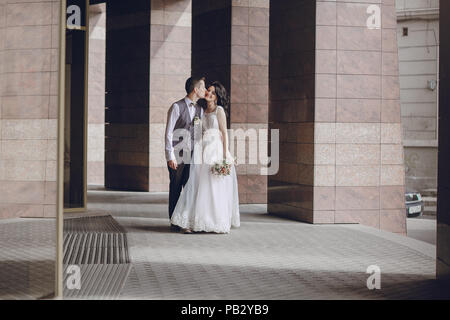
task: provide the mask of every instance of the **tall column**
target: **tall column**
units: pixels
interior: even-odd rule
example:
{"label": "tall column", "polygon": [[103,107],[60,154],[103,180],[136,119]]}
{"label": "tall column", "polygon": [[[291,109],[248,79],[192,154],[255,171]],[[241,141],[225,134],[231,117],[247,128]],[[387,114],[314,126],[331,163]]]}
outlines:
{"label": "tall column", "polygon": [[[243,129],[249,133],[249,144],[253,140],[267,140],[267,136],[260,136],[259,129],[268,129],[268,107],[269,85],[268,73],[269,63],[269,0],[261,0],[257,1],[233,1],[232,12],[231,45],[231,75],[230,79],[231,95],[231,129]],[[252,155],[248,154],[248,160],[246,164],[238,167],[239,196],[241,203],[267,203],[267,176],[260,175],[259,157],[255,160],[259,163],[251,163]],[[253,129],[257,136],[251,135]],[[253,152],[250,148],[247,152]]]}
{"label": "tall column", "polygon": [[57,104],[58,86],[59,10],[60,2],[39,0],[29,3],[2,0],[0,4],[0,148],[0,218],[25,217],[56,217],[56,168],[57,124],[58,108]]}
{"label": "tall column", "polygon": [[196,75],[202,75],[206,77],[207,83],[218,79],[229,91],[230,85],[231,44],[231,15],[232,9],[231,4],[231,0],[221,0],[215,1],[199,0],[193,2],[192,9],[192,73]]}
{"label": "tall column", "polygon": [[[450,67],[449,63],[450,59],[450,39],[443,35],[440,39],[440,77],[439,100],[439,148],[438,181],[437,227],[437,278],[450,281],[450,171],[448,165],[450,162],[450,142],[448,138],[450,135],[450,129],[448,125],[450,118]],[[446,17],[450,12],[450,3],[444,0],[440,0],[440,11],[441,17]],[[440,30],[448,30],[450,23],[449,19],[440,19]]]}
{"label": "tall column", "polygon": [[164,135],[168,110],[173,102],[180,100],[186,95],[185,82],[191,73],[191,0],[155,0],[149,1],[139,0],[132,5],[117,1],[107,1],[106,52],[106,130],[105,183],[107,187],[129,190],[156,191],[168,191],[169,181],[164,149]]}
{"label": "tall column", "polygon": [[186,95],[185,88],[185,82],[191,75],[191,0],[152,0],[151,4],[150,79],[150,111],[149,120],[150,124],[149,177],[149,191],[168,191],[169,185],[169,178],[164,149],[164,137],[168,110],[172,103],[181,99]]}
{"label": "tall column", "polygon": [[126,190],[149,191],[149,134],[150,60],[150,1],[144,0],[136,0],[132,4],[122,1],[107,1],[106,34],[106,71],[105,120],[105,187]]}
{"label": "tall column", "polygon": [[269,211],[312,223],[359,223],[401,234],[406,234],[406,221],[404,205],[404,172],[399,99],[398,69],[395,4],[393,0],[377,4],[382,18],[381,28],[369,29],[367,25],[369,4],[346,1],[318,1],[314,2],[285,1],[281,4],[271,3],[272,30],[270,64],[271,62],[270,83],[271,87],[270,116],[281,131],[280,156],[281,162],[279,175],[269,178],[274,187],[269,187]]}
{"label": "tall column", "polygon": [[314,155],[314,130],[315,46],[315,3],[311,1],[303,1],[290,0],[286,1],[271,1],[270,10],[270,99],[269,123],[271,129],[280,129],[280,165],[278,174],[269,177],[268,194],[268,209],[269,213],[307,222],[313,222]]}
{"label": "tall column", "polygon": [[[229,0],[211,1],[202,1],[193,2],[193,44],[192,65],[193,73],[206,75],[208,83],[217,80],[222,82],[230,93],[231,101],[229,119],[231,129],[242,129],[244,133],[249,133],[248,138],[250,142],[258,138],[250,133],[252,129],[267,128],[268,114],[268,79],[269,25],[269,0],[251,1],[233,1]],[[260,165],[249,163],[247,153],[247,162],[237,167],[240,203],[267,203],[267,177],[260,175]]]}
{"label": "tall column", "polygon": [[102,3],[94,5],[91,4],[89,15],[89,72],[88,77],[89,81],[88,90],[88,128],[87,185],[104,185],[104,173],[105,169],[104,165],[105,141],[105,51],[105,46],[106,38],[105,34],[106,14],[106,3]]}

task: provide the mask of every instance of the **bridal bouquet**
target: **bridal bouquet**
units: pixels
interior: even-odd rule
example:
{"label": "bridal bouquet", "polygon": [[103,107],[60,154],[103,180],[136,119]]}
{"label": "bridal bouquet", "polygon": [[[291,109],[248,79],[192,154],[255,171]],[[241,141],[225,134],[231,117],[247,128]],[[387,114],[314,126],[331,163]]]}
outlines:
{"label": "bridal bouquet", "polygon": [[231,174],[231,171],[232,163],[228,162],[224,159],[222,162],[218,162],[214,164],[211,168],[211,171],[213,175],[223,176],[227,176]]}

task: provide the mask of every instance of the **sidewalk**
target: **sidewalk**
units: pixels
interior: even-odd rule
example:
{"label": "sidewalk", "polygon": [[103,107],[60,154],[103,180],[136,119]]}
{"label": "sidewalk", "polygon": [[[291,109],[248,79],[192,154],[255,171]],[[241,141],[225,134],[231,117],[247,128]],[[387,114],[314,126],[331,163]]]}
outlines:
{"label": "sidewalk", "polygon": [[[435,280],[435,245],[425,242],[358,225],[313,225],[291,221],[267,215],[265,205],[241,205],[241,227],[233,230],[229,235],[203,234],[188,235],[169,232],[167,213],[167,194],[93,191],[88,192],[89,215],[112,215],[127,232],[128,246],[132,267],[129,275],[119,295],[120,299],[426,299],[450,297],[448,288],[440,288]],[[0,286],[0,298],[40,298],[34,293],[52,289],[52,222],[40,219],[15,219],[0,222],[0,283],[9,283],[11,287]],[[33,290],[12,290],[19,279],[13,278],[24,274],[13,270],[20,265],[33,265],[38,272],[33,272]],[[366,268],[376,264],[381,270],[381,290],[368,290]],[[40,239],[41,243],[31,247],[19,238],[25,234],[30,239]]]}
{"label": "sidewalk", "polygon": [[39,299],[53,296],[55,285],[55,253],[56,225],[54,219],[30,219],[10,219],[0,220],[0,299]]}
{"label": "sidewalk", "polygon": [[[266,214],[266,205],[241,205],[241,228],[232,230],[229,235],[202,234],[186,235],[169,232],[167,213],[167,194],[107,193],[100,191],[91,191],[89,195],[92,211],[111,213],[127,231],[133,268],[121,295],[123,299],[341,299],[428,299],[443,296],[444,292],[435,282],[435,245],[359,225],[311,225],[278,218]],[[372,291],[367,289],[366,282],[369,275],[365,271],[370,264],[381,267],[381,290]]]}
{"label": "sidewalk", "polygon": [[[133,270],[122,294],[121,298],[166,299],[364,299],[386,299],[431,298],[439,293],[433,282],[434,274],[434,259],[408,247],[361,230],[357,227],[351,228],[336,226],[317,226],[288,222],[246,222],[244,214],[241,229],[236,229],[229,235],[215,235],[203,234],[189,235],[168,233],[167,222],[161,219],[117,218],[128,232]],[[369,291],[366,286],[366,267],[376,264],[382,270],[382,290]]]}
{"label": "sidewalk", "polygon": [[432,217],[426,216],[427,217],[413,218],[407,218],[407,232],[408,237],[423,241],[431,244],[436,245],[436,238],[437,230],[436,217]]}

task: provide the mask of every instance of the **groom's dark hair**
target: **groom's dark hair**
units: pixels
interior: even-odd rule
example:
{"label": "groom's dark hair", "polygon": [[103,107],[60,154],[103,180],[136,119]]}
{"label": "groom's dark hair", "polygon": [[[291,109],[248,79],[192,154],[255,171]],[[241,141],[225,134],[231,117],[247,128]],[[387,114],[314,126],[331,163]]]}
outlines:
{"label": "groom's dark hair", "polygon": [[189,94],[194,91],[195,88],[199,86],[200,81],[205,81],[205,77],[204,77],[193,76],[186,80],[185,87],[186,93]]}

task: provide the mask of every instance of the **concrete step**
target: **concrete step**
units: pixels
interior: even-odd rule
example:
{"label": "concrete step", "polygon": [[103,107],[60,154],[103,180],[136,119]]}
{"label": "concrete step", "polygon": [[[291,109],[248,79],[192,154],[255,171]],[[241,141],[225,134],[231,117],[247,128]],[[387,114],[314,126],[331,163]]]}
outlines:
{"label": "concrete step", "polygon": [[425,189],[420,192],[423,197],[437,197],[437,189]]}
{"label": "concrete step", "polygon": [[424,209],[424,213],[422,214],[427,215],[431,215],[435,216],[436,215],[437,207],[435,206],[425,206]]}
{"label": "concrete step", "polygon": [[437,198],[435,197],[422,197],[425,206],[434,206],[434,208],[437,204]]}

